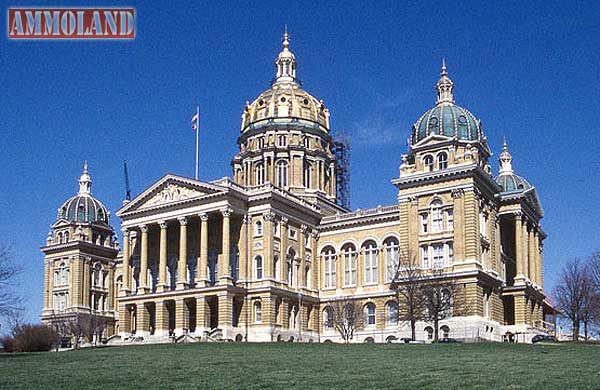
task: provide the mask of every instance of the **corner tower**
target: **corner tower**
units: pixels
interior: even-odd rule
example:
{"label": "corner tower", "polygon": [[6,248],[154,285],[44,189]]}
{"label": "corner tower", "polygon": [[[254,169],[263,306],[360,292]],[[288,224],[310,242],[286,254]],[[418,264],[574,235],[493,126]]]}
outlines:
{"label": "corner tower", "polygon": [[111,336],[115,321],[114,304],[114,274],[115,262],[118,252],[118,244],[114,236],[114,231],[110,224],[110,214],[104,205],[91,194],[92,181],[88,171],[87,161],[79,180],[79,190],[77,194],[66,201],[58,209],[56,221],[52,224],[45,246],[41,248],[44,255],[45,270],[44,275],[44,306],[41,318],[43,322],[55,325],[79,322],[81,327],[87,327],[80,322],[94,319],[93,324],[98,336]]}
{"label": "corner tower", "polygon": [[232,160],[233,176],[236,183],[246,186],[259,186],[270,183],[277,187],[291,192],[309,201],[333,207],[336,200],[336,162],[332,149],[332,139],[330,135],[330,114],[323,102],[302,89],[302,85],[296,75],[297,61],[294,54],[289,47],[289,35],[286,30],[283,36],[283,47],[275,61],[276,73],[270,88],[262,93],[251,103],[247,102],[243,112],[240,134],[238,141],[240,150]]}

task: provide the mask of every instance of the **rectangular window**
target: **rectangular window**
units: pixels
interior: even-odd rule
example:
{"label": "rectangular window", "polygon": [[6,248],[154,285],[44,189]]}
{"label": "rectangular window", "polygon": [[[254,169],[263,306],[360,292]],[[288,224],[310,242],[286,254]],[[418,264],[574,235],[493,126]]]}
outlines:
{"label": "rectangular window", "polygon": [[488,236],[488,217],[487,213],[481,212],[480,213],[480,232],[482,236],[487,238]]}
{"label": "rectangular window", "polygon": [[453,242],[449,242],[448,244],[447,242],[448,254],[448,264],[452,266],[454,258]]}
{"label": "rectangular window", "polygon": [[354,253],[345,253],[344,256],[345,280],[345,286],[351,286],[356,284],[356,257]]}
{"label": "rectangular window", "polygon": [[443,229],[443,215],[442,211],[440,207],[437,207],[433,209],[432,216],[432,231],[437,232],[442,231]]}
{"label": "rectangular window", "polygon": [[290,239],[295,240],[296,240],[297,237],[297,233],[296,229],[290,228],[289,231],[289,235],[288,235]]}
{"label": "rectangular window", "polygon": [[421,215],[421,233],[428,233],[428,214],[426,213],[422,214]]}
{"label": "rectangular window", "polygon": [[447,230],[448,230],[452,231],[454,228],[454,222],[453,213],[453,209],[449,209],[446,214],[447,218]]}
{"label": "rectangular window", "polygon": [[421,248],[421,252],[422,264],[423,268],[427,269],[430,267],[429,256],[429,250],[428,246],[422,246]]}
{"label": "rectangular window", "polygon": [[433,246],[432,244],[433,252],[433,267],[436,268],[442,268],[444,265],[444,256],[443,245],[441,244],[434,244]]}

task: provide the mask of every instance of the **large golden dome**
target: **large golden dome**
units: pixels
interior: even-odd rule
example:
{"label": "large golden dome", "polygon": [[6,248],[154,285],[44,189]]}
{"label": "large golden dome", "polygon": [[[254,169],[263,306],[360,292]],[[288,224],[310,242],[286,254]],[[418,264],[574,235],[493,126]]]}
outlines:
{"label": "large golden dome", "polygon": [[284,122],[295,121],[299,124],[306,124],[318,127],[327,132],[329,131],[329,112],[322,100],[317,99],[303,89],[300,82],[296,77],[296,70],[297,62],[294,55],[289,49],[289,37],[286,31],[283,38],[283,49],[278,56],[275,62],[277,74],[270,88],[262,93],[251,103],[247,103],[242,116],[241,132],[242,132],[269,124]]}

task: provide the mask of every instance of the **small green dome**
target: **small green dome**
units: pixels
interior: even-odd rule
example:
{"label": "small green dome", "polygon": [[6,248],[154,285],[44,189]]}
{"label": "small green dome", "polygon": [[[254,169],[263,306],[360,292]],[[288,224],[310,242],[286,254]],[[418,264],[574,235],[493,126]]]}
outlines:
{"label": "small green dome", "polygon": [[66,219],[70,222],[82,223],[101,222],[109,223],[108,216],[108,212],[105,206],[98,200],[89,195],[81,195],[79,194],[69,199],[59,208],[58,215],[58,219]]}
{"label": "small green dome", "polygon": [[527,180],[522,177],[515,174],[503,174],[498,176],[495,180],[498,185],[502,188],[502,192],[511,192],[524,191],[533,187],[531,185]]}
{"label": "small green dome", "polygon": [[435,134],[450,137],[455,137],[459,140],[477,142],[484,142],[484,137],[481,122],[468,110],[452,103],[439,104],[424,113],[417,121],[413,127],[411,143],[414,145],[431,134]]}
{"label": "small green dome", "polygon": [[92,196],[91,191],[92,180],[88,173],[88,165],[85,161],[83,172],[79,180],[79,189],[78,194],[69,199],[58,209],[57,220],[65,219],[70,222],[79,223],[104,222],[109,225],[109,212],[103,204]]}

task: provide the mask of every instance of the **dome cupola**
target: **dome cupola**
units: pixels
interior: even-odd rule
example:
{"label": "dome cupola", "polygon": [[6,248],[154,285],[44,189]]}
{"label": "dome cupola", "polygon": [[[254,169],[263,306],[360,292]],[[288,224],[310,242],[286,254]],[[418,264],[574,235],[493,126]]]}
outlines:
{"label": "dome cupola", "polygon": [[437,101],[435,106],[423,113],[413,126],[410,142],[414,145],[431,135],[437,135],[471,143],[479,142],[488,150],[487,141],[483,131],[481,121],[476,118],[469,110],[455,104],[454,99],[454,84],[448,74],[445,61],[443,61],[440,79],[436,84],[437,96]]}
{"label": "dome cupola", "polygon": [[109,225],[109,213],[103,204],[92,196],[91,191],[92,180],[88,172],[87,160],[84,164],[83,171],[79,179],[79,190],[77,194],[69,199],[58,209],[57,218],[59,220],[63,219],[73,223],[82,223],[103,222]]}
{"label": "dome cupola", "polygon": [[524,178],[515,174],[512,165],[512,157],[508,149],[506,141],[504,139],[503,145],[503,149],[499,157],[499,175],[495,178],[496,183],[500,186],[503,192],[520,192],[532,188],[531,184]]}

